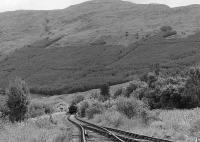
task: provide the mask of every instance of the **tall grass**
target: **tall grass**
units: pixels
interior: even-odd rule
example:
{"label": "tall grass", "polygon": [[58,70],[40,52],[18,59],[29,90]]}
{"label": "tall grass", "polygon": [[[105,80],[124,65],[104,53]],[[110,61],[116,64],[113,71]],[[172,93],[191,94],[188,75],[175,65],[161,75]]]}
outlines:
{"label": "tall grass", "polygon": [[66,142],[70,142],[72,137],[71,134],[72,136],[71,128],[69,128],[69,124],[66,124],[66,120],[62,119],[65,117],[61,116],[54,117],[55,121],[59,121],[57,125],[53,124],[50,122],[48,117],[46,116],[47,117],[42,117],[39,119],[31,119],[25,122],[12,124],[10,123],[4,123],[2,128],[0,130],[0,141],[3,142],[61,142],[65,141]]}
{"label": "tall grass", "polygon": [[141,116],[142,113],[147,110],[147,106],[141,101],[136,99],[137,98],[126,98],[120,97],[117,101],[116,105],[117,109],[117,111],[118,111],[123,114],[127,117],[131,119],[131,118]]}

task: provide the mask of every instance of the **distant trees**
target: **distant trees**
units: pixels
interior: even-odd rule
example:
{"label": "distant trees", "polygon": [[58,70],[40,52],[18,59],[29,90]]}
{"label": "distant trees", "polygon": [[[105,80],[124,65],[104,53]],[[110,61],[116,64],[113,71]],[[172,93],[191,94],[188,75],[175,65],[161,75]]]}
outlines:
{"label": "distant trees", "polygon": [[193,101],[193,104],[197,104],[198,103],[199,105],[200,101],[200,66],[193,66],[195,67],[191,67],[189,70],[188,75],[189,76],[186,82],[185,87],[185,96],[191,97],[191,101]]}
{"label": "distant trees", "polygon": [[163,36],[164,38],[174,35],[178,34],[177,33],[177,31],[173,30],[174,29],[170,26],[163,26],[159,29],[163,32]]}
{"label": "distant trees", "polygon": [[161,70],[160,64],[158,63],[153,64],[151,66],[151,70],[158,76]]}
{"label": "distant trees", "polygon": [[143,97],[139,99],[145,100],[149,105],[152,109],[167,108],[181,108],[181,109],[185,108],[189,109],[190,108],[199,107],[200,105],[200,66],[199,65],[189,68],[188,72],[183,75],[178,74],[173,76],[169,76],[163,75],[162,74],[156,75],[154,71],[154,73],[148,73],[145,75],[141,77],[141,80],[146,82],[148,84],[148,88],[144,90],[144,91],[139,95]]}
{"label": "distant trees", "polygon": [[115,99],[119,97],[123,92],[123,90],[124,89],[120,88],[114,92],[113,97]]}
{"label": "distant trees", "polygon": [[170,26],[162,26],[160,29],[161,31],[166,32],[171,31],[173,28]]}
{"label": "distant trees", "polygon": [[136,39],[139,39],[139,34],[138,31],[135,35]]}
{"label": "distant trees", "polygon": [[100,94],[101,96],[104,101],[109,99],[111,95],[110,94],[110,86],[107,84],[105,84],[101,86],[100,89]]}
{"label": "distant trees", "polygon": [[129,34],[129,32],[126,32],[125,34],[126,40],[128,38]]}
{"label": "distant trees", "polygon": [[30,102],[30,96],[29,89],[24,80],[17,78],[13,81],[15,82],[10,83],[10,85],[7,94],[8,96],[7,105],[9,109],[9,113],[8,113],[10,121],[13,122],[18,121],[22,121],[27,117],[28,113],[28,109]]}

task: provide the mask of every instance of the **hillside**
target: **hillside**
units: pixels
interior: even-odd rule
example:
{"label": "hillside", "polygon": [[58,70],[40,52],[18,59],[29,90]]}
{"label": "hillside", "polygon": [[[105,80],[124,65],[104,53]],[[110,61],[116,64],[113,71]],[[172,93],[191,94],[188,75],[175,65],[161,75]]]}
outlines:
{"label": "hillside", "polygon": [[[200,36],[197,32],[200,25],[200,5],[193,5],[185,7],[173,8],[163,5],[149,4],[151,5],[140,5],[118,0],[93,0],[61,10],[47,11],[26,11],[6,12],[0,14],[0,49],[1,53],[0,72],[0,86],[5,87],[10,79],[14,77],[19,76],[26,80],[33,87],[51,87],[67,91],[72,90],[74,86],[84,88],[89,86],[93,87],[106,82],[122,82],[131,79],[135,73],[140,73],[148,69],[151,64],[156,63],[160,63],[163,69],[180,68],[199,62],[199,54]],[[173,27],[178,33],[171,38],[162,38],[159,28],[166,25]]]}

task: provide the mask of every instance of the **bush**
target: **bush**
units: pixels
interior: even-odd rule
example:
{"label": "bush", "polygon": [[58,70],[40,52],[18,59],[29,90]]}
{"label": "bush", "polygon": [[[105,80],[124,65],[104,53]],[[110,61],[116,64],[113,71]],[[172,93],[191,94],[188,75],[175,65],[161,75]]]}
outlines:
{"label": "bush", "polygon": [[77,97],[76,95],[74,99],[73,99],[71,103],[72,105],[76,105],[82,101],[84,100],[84,96],[82,95],[77,95]]}
{"label": "bush", "polygon": [[152,72],[148,72],[150,73],[145,74],[140,77],[140,80],[146,82],[150,88],[154,88],[155,86],[155,82],[156,82],[158,78],[156,74]]}
{"label": "bush", "polygon": [[115,127],[119,127],[122,123],[123,118],[122,114],[114,110],[110,110],[112,111],[106,111],[104,114],[105,119],[107,122],[107,124]]}
{"label": "bush", "polygon": [[32,118],[44,115],[45,113],[45,109],[41,103],[33,103],[35,104],[31,104],[29,108],[29,117]]}
{"label": "bush", "polygon": [[51,114],[55,112],[55,111],[52,105],[50,104],[44,104],[43,106],[45,110],[45,114]]}
{"label": "bush", "polygon": [[172,29],[172,27],[170,26],[163,26],[159,29],[164,32],[171,31]]}
{"label": "bush", "polygon": [[182,98],[182,95],[184,91],[184,86],[172,85],[170,84],[168,85],[164,88],[160,91],[162,91],[161,94],[160,101],[162,109],[163,108],[181,108],[182,106],[181,102]]}
{"label": "bush", "polygon": [[142,100],[143,96],[144,98],[144,93],[147,88],[148,88],[148,84],[146,82],[140,81],[134,81],[133,83],[137,86],[136,90],[132,91],[135,92],[131,94],[135,95],[133,96],[140,100]]}
{"label": "bush", "polygon": [[124,89],[120,88],[116,91],[115,92],[113,96],[113,99],[116,99],[117,98],[122,94],[123,90]]}
{"label": "bush", "polygon": [[78,113],[80,117],[85,117],[86,115],[86,111],[89,107],[89,103],[87,101],[83,101],[79,103],[78,106]]}
{"label": "bush", "polygon": [[41,128],[45,129],[44,128],[48,129],[52,129],[54,127],[49,117],[39,117],[41,118],[37,118],[35,122],[34,122],[36,126],[36,127],[41,129]]}
{"label": "bush", "polygon": [[7,94],[8,96],[7,105],[9,109],[9,118],[11,122],[17,121],[21,121],[25,119],[27,117],[28,111],[28,107],[30,103],[30,95],[29,90],[25,82],[25,81],[22,80],[18,78],[17,77],[11,85],[10,83],[9,89]]}
{"label": "bush", "polygon": [[110,88],[108,84],[105,84],[101,86],[100,89],[100,94],[103,98],[104,101],[109,99],[110,97]]}
{"label": "bush", "polygon": [[132,92],[137,89],[137,85],[132,83],[130,83],[123,93],[124,98],[125,97],[128,97],[129,98]]}
{"label": "bush", "polygon": [[157,80],[157,78],[156,74],[150,72],[150,74],[149,72],[147,76],[148,80],[147,82],[150,88],[154,88],[155,87],[155,83]]}
{"label": "bush", "polygon": [[159,63],[155,63],[157,64],[152,64],[151,67],[152,70],[155,74],[156,75],[158,76],[160,74],[161,68]]}
{"label": "bush", "polygon": [[97,102],[93,102],[86,111],[86,115],[88,119],[92,119],[94,116],[94,115],[102,113],[104,109],[103,105]]}
{"label": "bush", "polygon": [[29,117],[33,118],[36,117],[41,116],[46,114],[50,114],[54,112],[54,110],[52,106],[46,104],[38,103],[32,103],[31,105],[30,103],[29,112]]}
{"label": "bush", "polygon": [[[138,92],[137,90],[135,91],[137,98],[144,101],[149,104],[150,108],[153,109],[157,109],[161,108],[166,109],[179,108],[183,109],[184,108],[190,108],[197,107],[199,103],[198,95],[194,95],[197,93],[192,92],[197,90],[193,88],[194,86],[192,82],[191,84],[191,78],[188,79],[184,77],[179,76],[175,76],[166,77],[162,76],[158,76],[154,78],[154,76],[150,77],[151,78],[150,80],[148,76],[146,76],[146,80],[149,85],[150,86],[146,88],[144,87]],[[188,91],[185,90],[189,89],[188,90]]]}
{"label": "bush", "polygon": [[147,110],[148,109],[147,105],[146,105],[141,101],[134,98],[125,98],[122,97],[118,98],[118,100],[116,104],[117,110],[118,111],[123,114],[130,119],[134,117],[142,116],[141,115],[142,112]]}
{"label": "bush", "polygon": [[95,121],[103,123],[104,126],[117,127],[119,127],[123,122],[123,118],[122,114],[115,110],[109,110],[105,111],[105,112],[101,114],[95,115],[94,120],[97,120]]}
{"label": "bush", "polygon": [[0,96],[0,108],[1,116],[0,117],[4,117],[8,116],[9,112],[9,109],[6,103],[7,101],[7,96]]}
{"label": "bush", "polygon": [[191,103],[193,103],[197,106],[199,105],[200,101],[200,66],[194,66],[196,67],[192,67],[189,69],[188,76],[189,76],[186,82],[185,86],[185,90],[184,95],[187,96],[191,96],[191,101],[194,101]]}
{"label": "bush", "polygon": [[160,97],[160,93],[159,91],[161,90],[156,90],[149,88],[145,90],[144,91],[142,95],[143,97],[142,99],[145,103],[149,105],[150,109],[157,109],[161,108],[160,99],[161,95]]}
{"label": "bush", "polygon": [[191,134],[191,135],[196,136],[198,136],[200,132],[200,120],[197,120],[193,122],[192,123],[189,130]]}
{"label": "bush", "polygon": [[90,99],[94,99],[99,100],[100,98],[100,94],[97,92],[93,92],[92,94],[91,92]]}

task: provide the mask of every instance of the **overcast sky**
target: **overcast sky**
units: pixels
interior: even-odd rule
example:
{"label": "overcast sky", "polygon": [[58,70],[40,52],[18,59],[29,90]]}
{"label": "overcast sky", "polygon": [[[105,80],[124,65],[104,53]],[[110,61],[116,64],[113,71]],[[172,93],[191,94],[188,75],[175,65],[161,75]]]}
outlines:
{"label": "overcast sky", "polygon": [[[41,10],[58,9],[62,9],[67,7],[71,5],[77,4],[88,0],[0,0],[0,12],[7,11],[17,10],[26,9]],[[135,3],[159,3],[166,4],[172,7],[183,6],[193,4],[200,4],[200,0],[128,0],[126,1],[131,1]]]}

